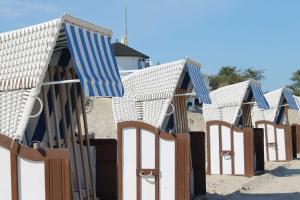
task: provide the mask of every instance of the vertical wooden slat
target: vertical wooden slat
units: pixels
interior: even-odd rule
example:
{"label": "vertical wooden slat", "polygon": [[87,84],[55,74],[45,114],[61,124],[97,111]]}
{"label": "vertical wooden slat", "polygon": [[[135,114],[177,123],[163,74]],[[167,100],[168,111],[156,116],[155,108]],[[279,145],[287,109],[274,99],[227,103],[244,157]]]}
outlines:
{"label": "vertical wooden slat", "polygon": [[[81,90],[79,93],[81,101],[81,107],[83,119],[85,134],[85,140],[87,148],[87,154],[89,170],[90,175],[90,179],[92,190],[93,199],[96,200],[97,196],[96,195],[96,188],[94,174],[93,166],[91,156],[90,144],[90,140],[88,135],[88,131],[87,118],[84,105],[84,96]],[[76,99],[76,108],[78,103],[77,101],[78,93],[76,85],[75,84],[74,88]],[[76,77],[75,71],[71,70],[71,75],[74,80]],[[80,132],[81,136],[80,137],[82,136],[82,132]],[[79,108],[79,105],[78,106]]]}
{"label": "vertical wooden slat", "polygon": [[266,153],[267,157],[266,160],[269,161],[270,159],[269,158],[269,154],[268,139],[268,135],[267,124],[263,124],[265,125],[265,130],[264,128],[265,134],[264,141],[265,139],[264,145],[266,145]]}
{"label": "vertical wooden slat", "polygon": [[[55,85],[50,85],[51,98],[51,102],[53,109],[54,120],[55,126],[56,139],[56,143],[59,149],[60,147],[61,149],[61,140],[59,124],[57,113],[57,107],[56,98]],[[54,81],[54,79],[53,77],[55,73],[53,73],[53,71],[49,66],[49,78],[50,82]]]}
{"label": "vertical wooden slat", "polygon": [[220,173],[222,176],[223,172],[223,166],[222,151],[223,151],[222,144],[222,125],[219,125],[219,155],[220,169]]}
{"label": "vertical wooden slat", "polygon": [[210,137],[210,126],[208,125],[206,125],[206,134],[207,150],[206,148],[207,152],[207,167],[206,172],[209,176],[211,173],[211,154],[210,147],[211,149],[210,145],[211,146],[210,142],[211,144]]}
{"label": "vertical wooden slat", "polygon": [[177,137],[176,142],[176,188],[177,196],[176,200],[189,200],[190,198],[190,141],[189,134],[184,133],[186,134],[177,134],[176,137]]}
{"label": "vertical wooden slat", "polygon": [[251,115],[252,105],[250,104],[246,104],[242,105],[242,113],[243,119],[242,117],[243,121],[243,127],[252,127],[252,120]]}
{"label": "vertical wooden slat", "polygon": [[[275,147],[276,161],[280,160],[279,159],[278,152],[278,148],[277,133],[277,129],[275,125],[274,127],[274,133],[275,143]],[[286,140],[286,137],[285,138]]]}
{"label": "vertical wooden slat", "polygon": [[44,162],[45,166],[44,164],[45,172],[45,186],[46,196],[46,200],[52,200],[53,198],[52,196],[53,192],[51,188],[51,175],[50,170],[51,172],[50,165],[50,160],[45,160]]}
{"label": "vertical wooden slat", "polygon": [[254,168],[253,156],[254,148],[253,150],[254,145],[253,136],[253,129],[251,128],[244,128],[244,153],[245,171],[245,175],[250,177],[254,175],[254,171],[253,166]]}
{"label": "vertical wooden slat", "polygon": [[10,154],[11,156],[11,180],[12,196],[12,200],[18,200],[19,198],[18,181],[18,165],[17,154],[13,151],[15,150],[11,150]]}
{"label": "vertical wooden slat", "polygon": [[[80,109],[78,101],[77,84],[73,84],[73,90],[69,91],[74,94],[73,95],[75,98],[75,109],[77,126],[78,132],[78,136],[80,149],[81,161],[83,174],[86,191],[87,199],[89,200],[90,198],[90,192],[89,190],[88,179],[87,175],[85,157],[83,151],[83,143],[82,130],[80,116]],[[70,94],[68,98],[70,102],[71,101]]]}
{"label": "vertical wooden slat", "polygon": [[[175,108],[174,114],[175,122],[175,127],[176,133],[188,133],[188,123],[187,118],[186,101],[186,97],[184,96],[175,96],[173,99],[174,108]],[[177,87],[176,92],[176,94],[184,94],[186,90],[182,89],[178,89]]]}
{"label": "vertical wooden slat", "polygon": [[122,162],[123,156],[123,147],[122,140],[123,142],[122,127],[121,129],[118,125],[117,130],[117,135],[118,139],[117,144],[118,150],[117,148],[118,154],[117,152],[118,158],[117,162],[118,180],[118,200],[122,200],[123,198],[122,192],[123,178],[123,172],[122,168],[123,164]]}
{"label": "vertical wooden slat", "polygon": [[[65,148],[71,149],[70,144],[70,139],[69,137],[67,124],[65,108],[65,92],[68,92],[63,90],[65,90],[65,86],[63,85],[59,85],[59,94],[60,104],[62,116],[63,127],[64,137],[64,142]],[[70,181],[71,183],[72,191],[72,195],[74,198],[75,194],[75,188],[73,183],[74,182]],[[60,71],[57,72],[58,78],[59,80],[63,80]],[[71,160],[71,156],[69,162],[71,165],[71,169],[73,169],[73,163]],[[72,180],[72,177],[70,175],[71,179]]]}
{"label": "vertical wooden slat", "polygon": [[90,144],[89,137],[88,129],[87,120],[86,112],[84,106],[84,96],[82,92],[83,91],[79,91],[80,95],[82,111],[84,125],[85,135],[85,140],[87,147],[87,155],[89,164],[90,180],[91,178],[92,188],[92,193],[95,200],[96,198],[96,193],[95,184],[94,179],[95,181],[94,175],[94,171],[91,156]]}
{"label": "vertical wooden slat", "polygon": [[67,158],[65,159],[45,159],[45,176],[46,196],[46,200],[71,200],[71,193],[70,176],[69,159]]}
{"label": "vertical wooden slat", "polygon": [[297,153],[300,154],[300,125],[296,124],[295,127],[296,135],[296,139]]}
{"label": "vertical wooden slat", "polygon": [[43,86],[42,89],[42,97],[43,95],[42,99],[44,107],[44,117],[46,129],[48,142],[49,148],[53,149],[53,140],[51,132],[49,125],[51,123],[49,117],[48,97],[47,96],[46,88],[45,87],[47,86]]}
{"label": "vertical wooden slat", "polygon": [[[159,170],[159,153],[160,149],[159,140],[159,133],[160,133],[158,129],[155,135],[155,169]],[[159,176],[155,176],[155,200],[159,200],[159,192],[160,194],[159,187],[160,181],[158,180],[160,180]]]}
{"label": "vertical wooden slat", "polygon": [[288,112],[289,114],[288,107],[286,104],[284,107],[285,116],[286,118],[285,122],[286,120],[286,125],[290,125],[289,120],[289,116]]}
{"label": "vertical wooden slat", "polygon": [[[74,123],[75,122],[73,114],[72,104],[70,94],[70,88],[71,90],[70,84],[66,84],[67,92],[66,90],[67,98],[67,104],[69,109],[70,123],[71,135],[71,139],[73,155],[74,163],[75,167],[77,184],[80,198],[81,200],[83,199],[83,195],[81,181],[81,175],[80,171],[79,160],[76,149],[76,139]],[[67,75],[65,71],[64,75],[67,79]],[[87,188],[86,188],[87,190],[89,189]],[[82,157],[81,159],[83,159]]]}
{"label": "vertical wooden slat", "polygon": [[[136,169],[140,170],[141,168],[141,133],[140,128],[136,128]],[[137,200],[140,200],[141,198],[141,178],[138,174],[138,172],[136,176],[137,188]]]}
{"label": "vertical wooden slat", "polygon": [[288,125],[287,125],[284,130],[285,134],[285,142],[286,154],[286,158],[288,161],[293,160],[293,153],[292,142],[292,138],[291,127]]}
{"label": "vertical wooden slat", "polygon": [[232,174],[235,174],[235,156],[234,141],[234,134],[233,127],[230,128],[231,145],[231,152],[233,152],[231,155],[231,160],[232,170]]}
{"label": "vertical wooden slat", "polygon": [[63,194],[64,200],[71,200],[72,198],[72,186],[71,182],[70,165],[70,161],[69,163],[70,158],[68,159],[63,160],[62,165],[62,169],[63,169],[61,174],[63,178],[63,185],[64,190]]}

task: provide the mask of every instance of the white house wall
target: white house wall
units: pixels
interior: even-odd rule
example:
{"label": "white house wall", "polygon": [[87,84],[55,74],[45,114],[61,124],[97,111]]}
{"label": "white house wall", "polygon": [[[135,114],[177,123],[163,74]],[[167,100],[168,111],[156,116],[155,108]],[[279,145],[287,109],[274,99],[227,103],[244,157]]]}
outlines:
{"label": "white house wall", "polygon": [[116,56],[116,60],[119,68],[119,70],[135,70],[139,69],[139,60],[141,59],[140,57],[120,56]]}

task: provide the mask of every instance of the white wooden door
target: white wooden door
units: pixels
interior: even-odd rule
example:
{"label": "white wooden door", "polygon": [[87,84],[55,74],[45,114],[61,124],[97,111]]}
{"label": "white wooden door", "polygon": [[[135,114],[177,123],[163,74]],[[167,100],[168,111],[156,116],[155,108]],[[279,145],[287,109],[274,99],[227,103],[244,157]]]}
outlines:
{"label": "white wooden door", "polygon": [[276,153],[277,145],[275,139],[275,127],[273,125],[267,124],[267,149],[269,157],[269,161],[276,161]]}
{"label": "white wooden door", "polygon": [[286,153],[285,136],[285,129],[283,128],[276,128],[277,140],[277,146],[278,156],[278,160],[281,161],[287,160]]}
{"label": "white wooden door", "polygon": [[231,144],[231,128],[222,125],[221,128],[221,136],[222,140],[221,145],[222,143],[221,150],[221,156],[222,162],[223,174],[227,175],[232,174],[232,157],[230,153],[227,153],[232,151]]}
{"label": "white wooden door", "polygon": [[219,125],[213,125],[209,126],[209,137],[210,145],[209,149],[210,157],[210,163],[209,163],[211,174],[215,174],[216,175],[221,173],[220,166],[220,150],[219,131]]}
{"label": "white wooden door", "polygon": [[[167,133],[157,132],[157,129],[152,128],[141,123],[129,123],[126,127],[118,128],[119,149],[119,164],[121,171],[119,173],[120,179],[118,191],[121,196],[119,199],[124,200],[168,200],[181,199],[178,195],[177,185],[176,182],[180,175],[188,179],[188,173],[177,175],[178,170],[183,170],[178,165],[177,159],[181,159],[183,163],[188,163],[189,167],[189,155],[184,155],[184,159],[178,158],[177,152],[179,151],[177,143],[179,136],[175,136]],[[185,189],[185,192],[179,192],[184,195],[190,189]],[[190,199],[188,198],[184,197],[184,199]],[[188,145],[182,145],[186,147]],[[185,148],[185,152],[188,152]]]}
{"label": "white wooden door", "polygon": [[146,173],[146,169],[151,170],[155,170],[156,166],[155,165],[155,150],[156,152],[155,145],[155,135],[152,133],[144,129],[140,129],[140,168],[141,168],[139,173],[140,189],[140,199],[143,200],[155,200],[156,190],[155,192],[156,179],[155,175],[151,174],[154,172]]}

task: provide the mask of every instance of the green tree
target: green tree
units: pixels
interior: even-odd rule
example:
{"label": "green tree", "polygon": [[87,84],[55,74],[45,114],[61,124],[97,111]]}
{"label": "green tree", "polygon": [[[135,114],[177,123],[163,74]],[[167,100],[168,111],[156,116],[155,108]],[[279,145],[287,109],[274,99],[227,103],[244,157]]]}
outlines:
{"label": "green tree", "polygon": [[223,66],[225,67],[221,67],[218,73],[219,74],[208,76],[210,83],[210,87],[212,90],[228,85],[236,83],[250,79],[261,80],[265,78],[263,74],[265,72],[262,70],[257,70],[252,67],[247,69],[243,70],[240,69],[235,66]]}
{"label": "green tree", "polygon": [[264,70],[259,70],[255,69],[252,67],[245,69],[243,72],[242,76],[244,80],[253,79],[259,81],[265,79],[264,72]]}
{"label": "green tree", "polygon": [[300,70],[297,70],[297,71],[293,73],[291,78],[292,82],[292,84],[287,87],[291,88],[293,90],[295,95],[300,96]]}

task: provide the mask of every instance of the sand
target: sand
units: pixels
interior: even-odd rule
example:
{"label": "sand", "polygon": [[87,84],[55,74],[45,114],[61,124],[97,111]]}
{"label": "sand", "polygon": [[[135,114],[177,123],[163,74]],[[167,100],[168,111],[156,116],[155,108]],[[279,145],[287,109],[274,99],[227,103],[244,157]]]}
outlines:
{"label": "sand", "polygon": [[207,176],[207,191],[208,193],[206,199],[209,200],[276,200],[287,199],[291,200],[296,199],[300,199],[300,160],[295,160],[290,162],[274,163],[266,163],[266,167],[267,173],[262,175],[249,178],[241,176]]}

